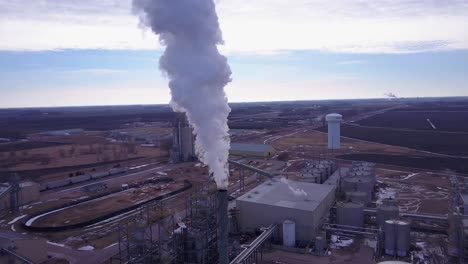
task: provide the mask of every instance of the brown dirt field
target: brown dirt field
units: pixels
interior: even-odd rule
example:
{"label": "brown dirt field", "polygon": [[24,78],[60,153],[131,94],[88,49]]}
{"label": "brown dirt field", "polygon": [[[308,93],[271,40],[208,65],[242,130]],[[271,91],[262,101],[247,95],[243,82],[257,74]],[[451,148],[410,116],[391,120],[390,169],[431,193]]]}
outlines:
{"label": "brown dirt field", "polygon": [[73,224],[85,221],[86,220],[131,206],[135,204],[152,198],[177,189],[183,187],[183,182],[179,182],[177,183],[170,184],[162,190],[160,184],[156,185],[149,185],[136,189],[132,189],[105,197],[95,201],[87,202],[69,209],[57,212],[58,213],[51,214],[37,220],[34,224],[36,226],[56,226],[68,224]]}
{"label": "brown dirt field", "polygon": [[387,174],[379,174],[378,180],[384,183],[383,184],[379,184],[380,188],[389,189],[393,190],[396,194],[396,198],[399,202],[400,208],[403,211],[442,214],[448,213],[449,199],[450,181],[446,175],[434,174],[422,172],[408,178],[410,173],[406,172],[399,173],[395,171],[391,171],[389,172],[382,169],[378,172],[383,171]]}

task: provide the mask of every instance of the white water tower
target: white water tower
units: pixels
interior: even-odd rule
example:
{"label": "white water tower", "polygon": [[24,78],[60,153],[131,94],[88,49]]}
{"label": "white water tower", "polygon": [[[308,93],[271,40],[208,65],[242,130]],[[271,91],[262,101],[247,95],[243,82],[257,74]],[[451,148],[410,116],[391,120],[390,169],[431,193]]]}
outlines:
{"label": "white water tower", "polygon": [[342,120],[342,115],[334,113],[326,115],[326,120],[328,124],[328,149],[340,149],[340,127]]}

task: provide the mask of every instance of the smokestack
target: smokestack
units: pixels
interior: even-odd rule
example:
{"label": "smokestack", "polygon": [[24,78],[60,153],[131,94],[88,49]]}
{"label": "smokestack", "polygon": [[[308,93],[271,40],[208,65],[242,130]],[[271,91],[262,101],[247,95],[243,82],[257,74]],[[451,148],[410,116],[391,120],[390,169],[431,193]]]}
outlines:
{"label": "smokestack", "polygon": [[217,216],[218,224],[217,222],[218,234],[218,244],[219,264],[229,264],[228,247],[228,209],[227,190],[218,190],[217,193],[218,206],[217,211]]}
{"label": "smokestack", "polygon": [[174,111],[186,113],[188,120],[196,135],[195,148],[199,160],[209,167],[219,189],[226,189],[228,185],[228,169],[227,160],[229,155],[230,141],[227,122],[227,118],[231,110],[228,104],[224,88],[231,80],[231,71],[226,58],[220,54],[217,45],[223,44],[222,34],[220,29],[214,1],[210,0],[133,0],[133,8],[135,13],[139,15],[141,24],[150,27],[154,33],[159,35],[160,44],[165,46],[165,50],[159,61],[160,69],[168,79],[172,97],[170,104]]}
{"label": "smokestack", "polygon": [[209,167],[218,188],[217,196],[218,202],[218,248],[220,264],[228,264],[228,217],[227,212],[228,162],[230,139],[228,131],[227,118],[231,110],[228,104],[224,88],[231,80],[231,71],[226,58],[220,54],[217,45],[223,44],[222,34],[219,25],[214,0],[133,0],[134,12],[139,15],[141,24],[150,27],[154,33],[159,35],[160,43],[166,47],[164,52],[159,61],[160,68],[168,79],[172,97],[171,104],[174,111],[186,113],[188,120],[196,135],[195,148],[199,160]]}

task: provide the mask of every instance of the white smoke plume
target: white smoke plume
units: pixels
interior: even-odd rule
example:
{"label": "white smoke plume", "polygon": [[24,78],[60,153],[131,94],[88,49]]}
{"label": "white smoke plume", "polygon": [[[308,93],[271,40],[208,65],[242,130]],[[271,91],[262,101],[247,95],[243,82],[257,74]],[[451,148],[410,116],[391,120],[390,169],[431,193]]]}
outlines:
{"label": "white smoke plume", "polygon": [[394,93],[390,92],[386,93],[383,94],[389,98],[397,98],[397,97]]}
{"label": "white smoke plume", "polygon": [[151,28],[154,33],[159,35],[159,39],[165,50],[159,61],[160,70],[168,77],[172,96],[171,105],[175,112],[185,112],[196,136],[195,144],[198,157],[205,164],[209,166],[210,171],[214,176],[218,189],[226,189],[228,185],[228,176],[229,172],[227,162],[230,143],[228,131],[227,118],[230,112],[224,88],[231,80],[231,71],[226,58],[219,53],[217,45],[223,44],[222,34],[220,29],[214,1],[210,0],[133,0],[133,9],[140,19],[140,23]]}
{"label": "white smoke plume", "polygon": [[301,189],[296,187],[297,186],[292,186],[292,185],[289,181],[289,180],[283,177],[279,180],[283,183],[286,184],[292,193],[298,198],[306,198],[308,196],[306,192],[305,191]]}

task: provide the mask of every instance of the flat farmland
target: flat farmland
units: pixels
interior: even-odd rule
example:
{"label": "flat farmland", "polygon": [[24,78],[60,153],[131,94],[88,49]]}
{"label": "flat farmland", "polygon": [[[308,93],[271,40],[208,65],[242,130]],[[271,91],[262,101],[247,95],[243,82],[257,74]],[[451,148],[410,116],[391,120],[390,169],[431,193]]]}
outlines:
{"label": "flat farmland", "polygon": [[[343,136],[368,141],[391,145],[404,147],[437,153],[458,156],[468,156],[468,133],[457,133],[449,132],[429,131],[407,130],[373,127],[363,127],[355,125],[351,125],[343,124],[341,131]],[[320,131],[326,132],[327,128],[323,126]]]}
{"label": "flat farmland", "polygon": [[468,159],[455,158],[447,157],[438,157],[416,156],[393,155],[377,154],[347,154],[338,156],[341,159],[361,161],[366,161],[397,166],[424,169],[429,170],[444,171],[446,170],[455,172],[460,173],[468,174]]}
{"label": "flat farmland", "polygon": [[[362,126],[379,127],[397,128],[415,130],[447,131],[454,132],[468,132],[468,108],[462,111],[458,109],[456,110],[449,110],[445,109],[441,110],[434,109],[430,110],[427,109],[422,111],[418,108],[409,108],[409,109],[390,111],[364,119],[357,123]],[[428,120],[434,125],[435,129],[431,125]]]}

